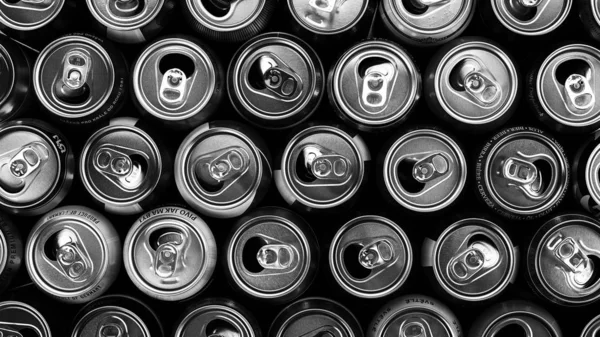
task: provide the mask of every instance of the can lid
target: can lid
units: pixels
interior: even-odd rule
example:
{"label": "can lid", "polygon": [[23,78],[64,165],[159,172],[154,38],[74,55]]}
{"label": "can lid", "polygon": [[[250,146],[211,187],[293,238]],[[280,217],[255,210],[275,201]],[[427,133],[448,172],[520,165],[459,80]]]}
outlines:
{"label": "can lid", "polygon": [[90,137],[83,148],[80,159],[80,174],[86,190],[98,200],[108,206],[120,207],[135,204],[146,198],[154,189],[158,183],[163,169],[161,156],[158,146],[147,133],[135,125],[137,119],[121,118],[116,118],[110,121],[110,125],[99,130]]}
{"label": "can lid", "polygon": [[36,309],[29,305],[21,302],[11,301],[6,301],[4,302],[0,302],[0,336],[25,336],[25,333],[29,332],[33,332],[33,335],[41,337],[51,337],[51,332],[50,327],[44,318]]}
{"label": "can lid", "polygon": [[99,336],[133,336],[148,337],[152,336],[151,332],[141,318],[133,312],[125,308],[114,306],[102,306],[89,312],[78,321],[71,336],[76,337]]}
{"label": "can lid", "polygon": [[472,9],[474,5],[475,0],[420,0],[406,1],[384,0],[382,4],[388,16],[393,16],[411,31],[429,35],[447,31],[455,27],[459,27],[470,17]]}
{"label": "can lid", "polygon": [[491,4],[495,15],[498,19],[506,28],[515,33],[523,35],[534,36],[542,35],[552,31],[562,24],[568,15],[572,5],[572,0],[542,1],[544,0],[517,0],[513,1],[495,0],[491,0]]}
{"label": "can lid", "polygon": [[163,0],[87,0],[87,6],[94,18],[110,29],[119,30],[133,30],[142,28],[152,21],[159,13],[165,1]]}
{"label": "can lid", "polygon": [[174,337],[193,337],[197,336],[216,337],[220,336],[237,337],[256,337],[252,324],[241,312],[230,306],[218,303],[214,303],[201,306],[189,313],[180,323],[175,330]]}
{"label": "can lid", "polygon": [[285,296],[296,291],[308,279],[311,266],[317,264],[318,256],[313,255],[314,250],[310,248],[312,243],[302,228],[292,220],[277,214],[266,214],[248,219],[232,234],[227,250],[227,265],[235,283],[247,293],[260,298],[276,298]]}
{"label": "can lid", "polygon": [[59,149],[55,145],[53,139],[33,125],[25,123],[8,123],[0,127],[0,204],[9,208],[29,208],[46,202],[56,189],[60,181],[59,177],[66,168],[60,159]]}
{"label": "can lid", "polygon": [[510,57],[496,45],[490,41],[467,41],[451,49],[440,61],[435,72],[435,90],[439,103],[446,113],[460,122],[470,124],[482,124],[489,123],[503,116],[516,100],[519,83],[517,70]]}
{"label": "can lid", "polygon": [[337,127],[321,125],[322,126],[310,126],[296,134],[288,144],[283,152],[281,164],[281,174],[275,175],[281,193],[284,187],[285,198],[290,204],[295,201],[314,208],[331,208],[343,204],[356,194],[365,177],[365,162],[370,160],[370,155],[365,143],[359,135],[353,137]]}
{"label": "can lid", "polygon": [[490,186],[490,197],[504,208],[518,214],[534,214],[544,211],[556,203],[561,197],[568,184],[568,163],[557,144],[547,137],[538,132],[524,130],[513,133],[497,142],[489,153],[483,168],[484,181]]}
{"label": "can lid", "polygon": [[133,89],[137,99],[145,111],[162,120],[182,120],[187,119],[201,112],[207,105],[215,90],[216,84],[216,72],[215,65],[206,51],[200,46],[185,38],[166,38],[158,41],[146,48],[139,57],[133,69]]}
{"label": "can lid", "polygon": [[8,250],[9,248],[5,237],[3,231],[0,230],[0,274],[4,273],[4,269],[8,260],[9,251]]}
{"label": "can lid", "polygon": [[188,210],[178,207],[162,207],[150,211],[139,218],[129,231],[125,243],[124,252],[125,267],[133,282],[145,292],[152,295],[157,295],[161,298],[174,301],[190,297],[201,289],[209,282],[213,272],[217,255],[214,236],[206,224],[199,216]]}
{"label": "can lid", "polygon": [[569,303],[587,303],[600,298],[600,279],[598,271],[600,267],[600,223],[588,217],[580,216],[574,218],[565,218],[543,232],[538,232],[539,240],[535,240],[538,244],[529,248],[535,249],[533,257],[535,261],[535,268],[544,289],[555,297]]}
{"label": "can lid", "polygon": [[459,146],[450,137],[439,131],[431,129],[419,129],[406,133],[395,142],[387,153],[382,167],[385,185],[394,199],[405,208],[418,212],[432,212],[437,211],[451,204],[461,193],[466,182],[467,171],[465,158]]}
{"label": "can lid", "polygon": [[211,0],[207,1],[185,0],[185,4],[189,9],[195,20],[204,26],[214,31],[223,32],[228,32],[238,30],[246,27],[256,20],[259,16],[268,0]]}
{"label": "can lid", "polygon": [[309,103],[319,100],[323,89],[323,67],[315,52],[303,41],[291,35],[282,33],[267,33],[259,36],[243,47],[230,66],[230,96],[234,98],[244,111],[265,120],[274,121],[286,119],[303,111],[314,108]]}
{"label": "can lid", "polygon": [[296,21],[300,23],[304,28],[318,34],[335,34],[349,30],[364,16],[369,4],[369,0],[348,1],[346,0],[287,0],[289,8]]}
{"label": "can lid", "polygon": [[[4,104],[10,95],[13,91],[16,83],[15,70],[13,61],[10,53],[3,44],[0,43],[0,108]],[[0,111],[0,120],[5,119],[5,116],[11,113],[10,111],[4,112],[2,108]]]}
{"label": "can lid", "polygon": [[593,337],[598,336],[599,333],[600,335],[600,316],[597,316],[591,320],[586,326],[583,330],[580,337]]}
{"label": "can lid", "polygon": [[537,97],[544,111],[553,119],[561,124],[576,127],[582,127],[597,124],[600,120],[600,69],[600,50],[588,45],[578,44],[573,44],[559,48],[547,57],[540,67],[536,80]]}
{"label": "can lid", "polygon": [[59,14],[66,0],[18,1],[1,0],[0,3],[0,23],[12,29],[20,31],[31,31],[43,27],[53,20]]}
{"label": "can lid", "polygon": [[[520,307],[511,308],[507,308],[508,310],[497,313],[494,313],[494,317],[491,317],[490,321],[482,337],[488,337],[499,336],[507,332],[509,336],[528,335],[538,337],[558,337],[562,336],[555,323],[548,321],[551,317],[545,310],[541,312],[543,309],[526,302],[514,301]],[[512,306],[511,302],[500,303],[499,306]]]}
{"label": "can lid", "polygon": [[517,270],[518,258],[510,238],[499,226],[488,220],[476,218],[469,218],[454,223],[443,232],[438,239],[434,252],[434,273],[436,278],[445,291],[458,298],[470,301],[480,301],[491,298],[497,295],[511,283]]}
{"label": "can lid", "polygon": [[390,124],[404,117],[416,105],[421,93],[421,79],[419,71],[409,55],[394,43],[378,40],[361,42],[345,53],[337,63],[331,74],[332,92],[337,104],[344,114],[353,120],[362,124],[378,126]]}
{"label": "can lid", "polygon": [[600,204],[600,143],[592,151],[587,159],[585,170],[585,184],[591,197],[596,203]]}
{"label": "can lid", "polygon": [[329,262],[334,278],[345,290],[356,296],[366,298],[376,298],[385,296],[394,292],[400,288],[406,280],[411,270],[413,258],[412,250],[409,239],[400,226],[388,219],[378,216],[362,216],[352,220],[344,225],[337,233],[332,241],[329,254]]}
{"label": "can lid", "polygon": [[113,63],[107,51],[97,42],[91,38],[79,35],[70,35],[58,39],[49,44],[39,55],[34,65],[33,78],[34,89],[42,105],[55,115],[65,118],[78,118],[92,114],[105,104],[109,97],[115,81],[115,72]]}

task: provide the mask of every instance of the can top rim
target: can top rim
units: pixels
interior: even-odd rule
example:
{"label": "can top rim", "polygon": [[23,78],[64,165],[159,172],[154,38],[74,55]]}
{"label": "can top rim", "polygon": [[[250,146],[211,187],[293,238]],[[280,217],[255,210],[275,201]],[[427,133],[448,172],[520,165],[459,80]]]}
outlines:
{"label": "can top rim", "polygon": [[98,316],[109,314],[118,314],[123,315],[130,319],[139,326],[142,330],[144,337],[150,337],[151,333],[143,320],[134,312],[126,308],[113,305],[109,305],[107,306],[102,306],[94,309],[88,312],[78,321],[73,329],[72,337],[78,337],[87,324]]}
{"label": "can top rim", "polygon": [[150,14],[146,11],[133,17],[119,18],[115,15],[111,14],[107,3],[106,8],[101,8],[101,1],[95,0],[86,0],[88,9],[96,20],[108,28],[121,31],[128,31],[138,29],[148,24],[159,14],[165,0],[146,0],[144,10],[151,6],[146,5],[149,3],[153,5],[151,9]]}
{"label": "can top rim", "polygon": [[[4,11],[0,11],[0,23],[12,29],[19,31],[32,31],[41,28],[45,26],[54,20],[59,14],[64,6],[65,0],[55,0],[52,4],[59,3],[54,8],[53,12],[47,17],[45,19],[35,23],[25,26],[21,23],[6,17]],[[0,5],[4,5],[2,2]],[[12,5],[7,7],[13,7]]]}
{"label": "can top rim", "polygon": [[[565,4],[562,9],[561,14],[557,16],[548,24],[544,27],[534,30],[532,29],[526,30],[524,26],[522,30],[514,26],[517,26],[519,22],[526,23],[528,22],[518,20],[511,16],[508,12],[503,2],[499,0],[491,0],[492,8],[495,16],[505,28],[514,33],[527,36],[538,36],[546,34],[558,28],[566,19],[572,6],[572,0],[560,0]],[[511,18],[513,22],[510,22]]]}
{"label": "can top rim", "polygon": [[[208,12],[202,5],[202,1],[189,0],[185,0],[185,5],[189,8],[194,19],[202,25],[212,30],[219,32],[231,32],[243,29],[250,25],[260,16],[262,11],[268,0],[258,0],[246,1],[253,8],[253,12],[250,16],[246,16],[242,21],[242,24],[236,23],[226,26],[223,22],[231,18],[232,13],[230,13],[224,17],[225,19],[217,17]],[[236,6],[233,10],[237,9]]]}

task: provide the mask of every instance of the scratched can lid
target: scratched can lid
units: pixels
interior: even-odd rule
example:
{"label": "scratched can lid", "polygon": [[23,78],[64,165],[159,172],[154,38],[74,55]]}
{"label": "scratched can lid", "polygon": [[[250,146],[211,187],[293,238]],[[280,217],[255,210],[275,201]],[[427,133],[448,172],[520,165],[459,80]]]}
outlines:
{"label": "scratched can lid", "polygon": [[164,0],[97,0],[86,0],[87,6],[93,17],[103,25],[110,29],[120,31],[127,31],[139,29],[149,24],[159,13],[164,3]]}
{"label": "scratched can lid", "polygon": [[127,234],[124,245],[124,264],[129,277],[138,288],[148,295],[165,301],[176,301],[191,297],[206,287],[211,279],[215,266],[217,253],[215,239],[209,227],[198,215],[184,208],[171,206],[166,206],[151,210],[138,218]]}
{"label": "scratched can lid", "polygon": [[173,337],[195,337],[199,335],[209,337],[226,336],[230,337],[234,336],[239,337],[260,337],[260,331],[256,323],[246,310],[233,301],[220,299],[209,298],[187,311],[179,322],[173,333]]}
{"label": "scratched can lid", "polygon": [[397,45],[391,42],[380,40],[372,40],[359,43],[346,52],[336,63],[329,76],[329,94],[336,107],[348,118],[357,123],[372,126],[386,126],[403,119],[409,113],[419,100],[421,93],[421,75],[409,54]]}
{"label": "scratched can lid", "polygon": [[468,40],[457,45],[446,53],[435,67],[434,77],[434,88],[437,100],[444,111],[454,119],[463,123],[477,125],[489,123],[501,118],[514,104],[519,90],[519,81],[517,69],[511,59],[497,44],[490,40],[481,40]]}
{"label": "scratched can lid", "polygon": [[18,31],[30,31],[41,28],[48,24],[57,17],[65,4],[65,0],[28,1],[11,1],[5,0],[0,2],[0,23],[5,26]]}
{"label": "scratched can lid", "polygon": [[46,293],[66,301],[88,301],[106,291],[117,275],[121,261],[121,248],[119,236],[109,220],[99,213],[86,207],[80,206],[64,206],[49,212],[38,221],[32,230],[28,238],[25,251],[25,259],[28,273],[35,284]]}
{"label": "scratched can lid", "polygon": [[93,114],[107,102],[116,80],[114,65],[108,52],[96,41],[89,37],[78,35],[68,35],[60,38],[52,42],[43,49],[36,60],[33,72],[33,83],[36,94],[42,105],[54,115],[68,119],[84,117]]}
{"label": "scratched can lid", "polygon": [[396,140],[386,154],[383,166],[377,169],[383,170],[384,184],[396,202],[410,210],[423,213],[439,211],[454,202],[460,195],[465,185],[467,175],[466,160],[462,151],[456,142],[446,134],[433,129],[419,129],[406,133]]}
{"label": "scratched can lid", "polygon": [[600,122],[600,50],[589,45],[577,44],[571,44],[557,49],[546,58],[540,67],[535,79],[536,95],[542,109],[554,120],[559,124],[575,127],[583,127],[593,125]]}
{"label": "scratched can lid", "polygon": [[433,269],[435,277],[444,290],[454,297],[468,301],[481,301],[497,296],[512,282],[516,276],[519,259],[517,252],[506,232],[498,225],[488,220],[479,218],[470,218],[456,222],[450,226],[442,233],[434,244],[432,257]]}
{"label": "scratched can lid", "polygon": [[113,336],[122,337],[130,336],[151,337],[153,332],[146,325],[144,321],[134,312],[125,308],[117,306],[102,306],[85,314],[76,324],[71,335],[73,337],[84,337],[93,336],[106,337]]}
{"label": "scratched can lid", "polygon": [[134,95],[144,110],[150,114],[162,120],[177,121],[185,120],[202,113],[209,105],[211,101],[211,97],[217,89],[217,80],[221,82],[221,78],[217,78],[221,70],[206,49],[188,39],[179,37],[172,37],[160,40],[146,47],[137,60],[132,71]]}
{"label": "scratched can lid", "polygon": [[370,152],[359,134],[352,136],[343,130],[333,126],[321,125],[307,126],[295,135],[289,142],[283,152],[279,170],[275,170],[275,182],[280,193],[289,204],[296,202],[315,209],[324,209],[336,207],[343,204],[356,195],[365,178],[365,164],[370,161]]}
{"label": "scratched can lid", "polygon": [[138,120],[133,118],[115,118],[110,121],[109,125],[98,130],[88,139],[81,152],[79,165],[81,179],[86,190],[108,210],[116,210],[131,206],[138,212],[142,209],[135,207],[152,193],[159,183],[163,171],[169,169],[162,166],[164,159],[158,146],[148,133],[135,125]]}
{"label": "scratched can lid", "polygon": [[537,36],[549,33],[561,25],[567,17],[572,6],[572,0],[554,0],[550,1],[540,0],[516,0],[512,1],[496,0],[490,0],[493,11],[496,17],[504,27],[517,34],[528,36]]}
{"label": "scratched can lid", "polygon": [[600,279],[598,269],[600,265],[600,223],[589,217],[576,214],[568,214],[551,219],[543,225],[533,238],[528,250],[527,257],[528,271],[538,291],[549,300],[570,305],[581,305],[588,304],[600,298]]}
{"label": "scratched can lid", "polygon": [[600,316],[596,316],[586,325],[581,334],[580,337],[593,337],[598,336],[599,333],[600,335]]}
{"label": "scratched can lid", "polygon": [[16,336],[32,336],[26,334],[31,332],[34,336],[41,337],[50,337],[52,336],[50,327],[44,317],[33,307],[22,302],[12,301],[7,301],[3,302],[0,302],[0,336],[5,336],[9,337]]}
{"label": "scratched can lid", "polygon": [[317,34],[337,34],[351,29],[365,14],[371,0],[346,1],[332,0],[287,0],[287,4],[295,20],[299,23],[306,29]]}
{"label": "scratched can lid", "polygon": [[412,268],[413,254],[409,239],[403,230],[394,222],[384,217],[367,215],[353,219],[340,228],[331,243],[329,254],[329,264],[335,279],[342,288],[353,295],[364,298],[377,298],[386,296],[398,290],[404,283],[408,277]]}

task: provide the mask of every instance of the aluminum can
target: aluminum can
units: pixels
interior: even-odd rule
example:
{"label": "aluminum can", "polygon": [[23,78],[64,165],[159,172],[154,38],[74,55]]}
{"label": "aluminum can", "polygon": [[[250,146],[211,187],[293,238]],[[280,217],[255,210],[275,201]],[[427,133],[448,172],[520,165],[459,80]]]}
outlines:
{"label": "aluminum can", "polygon": [[270,154],[266,146],[257,134],[247,126],[229,121],[218,121],[204,124],[193,130],[180,145],[175,161],[175,178],[178,189],[184,200],[197,211],[204,215],[217,218],[230,218],[239,216],[259,203],[266,193],[270,184],[272,173]]}
{"label": "aluminum can", "polygon": [[31,80],[31,72],[32,64],[30,59],[24,52],[17,43],[6,37],[0,37],[0,122],[16,118],[33,109],[35,100]]}
{"label": "aluminum can", "polygon": [[274,32],[260,35],[245,43],[237,52],[230,63],[227,78],[227,87],[230,100],[236,110],[244,119],[261,128],[279,129],[294,126],[310,117],[317,109],[325,93],[325,75],[322,63],[314,50],[304,41],[292,35]]}
{"label": "aluminum can", "polygon": [[121,295],[110,295],[99,298],[83,307],[76,316],[70,337],[126,337],[130,336],[141,337],[164,337],[164,331],[158,316],[154,313],[150,307],[138,300],[132,297]]}
{"label": "aluminum can", "polygon": [[399,125],[406,120],[417,104],[421,95],[421,75],[411,56],[402,48],[393,42],[382,40],[367,40],[357,44],[344,53],[337,61],[329,73],[328,80],[328,94],[330,103],[334,108],[338,117],[350,125],[362,131],[386,131]]}
{"label": "aluminum can", "polygon": [[123,215],[137,214],[149,209],[160,199],[171,179],[172,160],[165,147],[160,143],[161,137],[137,118],[129,117],[120,117],[109,120],[109,125],[95,132],[87,141],[82,150],[79,163],[79,170],[82,182],[86,190],[92,197],[106,212]]}
{"label": "aluminum can", "polygon": [[366,37],[369,31],[375,12],[377,5],[377,0],[360,0],[356,1],[336,0],[329,0],[325,1],[315,0],[285,0],[284,10],[286,22],[291,22],[291,32],[295,35],[302,37],[306,41],[323,45],[338,44],[349,41],[355,41]]}
{"label": "aluminum can", "polygon": [[224,97],[225,75],[220,62],[212,50],[195,39],[185,36],[171,36],[157,40],[144,49],[133,66],[132,77],[133,86],[132,95],[133,101],[140,113],[157,124],[179,130],[194,128],[205,122],[215,114]]}
{"label": "aluminum can", "polygon": [[256,337],[262,337],[258,324],[250,312],[232,300],[221,298],[207,298],[187,309],[175,325],[173,337],[194,337],[201,333],[207,336]]}
{"label": "aluminum can", "polygon": [[476,0],[414,0],[408,1],[382,0],[379,6],[379,19],[382,23],[384,28],[399,42],[417,47],[432,47],[440,45],[457,37],[463,32],[472,20],[475,10]]}
{"label": "aluminum can", "polygon": [[506,53],[501,46],[490,40],[479,37],[460,37],[442,47],[433,57],[430,61],[425,74],[425,83],[426,101],[431,111],[443,121],[455,128],[471,132],[480,131],[488,131],[499,127],[508,121],[515,111],[519,102],[521,90],[521,85],[518,71],[511,56]]}
{"label": "aluminum can", "polygon": [[566,214],[552,218],[539,228],[528,247],[526,259],[527,271],[527,279],[534,292],[547,300],[563,306],[577,306],[586,305],[596,301],[600,298],[600,277],[597,269],[600,261],[600,223],[592,218],[578,214]]}
{"label": "aluminum can", "polygon": [[217,252],[215,239],[208,225],[196,214],[184,208],[173,206],[164,206],[149,211],[138,218],[130,229],[124,242],[123,254],[125,268],[130,279],[142,292],[154,298],[165,301],[177,301],[189,298],[197,294],[209,284],[216,264]]}
{"label": "aluminum can", "polygon": [[206,1],[198,0],[182,0],[182,10],[184,19],[194,32],[203,38],[217,42],[236,43],[248,40],[263,31],[271,19],[278,4],[278,0],[210,0]]}
{"label": "aluminum can", "polygon": [[[600,90],[595,83],[600,83],[600,50],[589,45],[579,44],[570,44],[557,49],[545,58],[542,63],[534,68],[528,76],[528,101],[536,117],[556,132],[567,133],[584,133],[594,131],[600,127]],[[599,97],[598,102],[595,97]]]}
{"label": "aluminum can", "polygon": [[86,0],[88,10],[95,20],[94,25],[99,34],[112,40],[121,43],[133,44],[146,42],[152,39],[161,32],[164,27],[170,22],[175,11],[176,5],[176,0]]}
{"label": "aluminum can", "polygon": [[72,184],[74,172],[74,157],[70,146],[66,139],[58,130],[42,121],[31,119],[21,119],[0,124],[0,208],[7,213],[32,216],[42,214],[51,210],[61,202],[68,192]]}
{"label": "aluminum can", "polygon": [[426,238],[423,243],[421,257],[421,264],[434,286],[438,291],[451,299],[474,303],[478,303],[496,298],[515,282],[519,263],[519,252],[518,247],[514,246],[506,232],[496,223],[484,218],[477,218],[473,217],[460,220],[453,223],[436,238]]}
{"label": "aluminum can", "polygon": [[346,308],[340,304],[329,299],[314,297],[310,297],[294,302],[282,310],[277,316],[272,323],[269,330],[268,337],[313,336],[359,337],[364,336],[359,323],[353,314]]}
{"label": "aluminum can", "polygon": [[576,3],[579,17],[585,28],[587,32],[591,37],[597,41],[600,41],[600,4],[593,0],[575,0]]}
{"label": "aluminum can", "polygon": [[447,306],[435,299],[426,296],[414,294],[400,297],[393,300],[387,303],[377,312],[366,330],[366,337],[389,337],[393,336],[410,337],[414,336],[435,337],[460,337],[464,335],[461,326],[456,317]]}
{"label": "aluminum can", "polygon": [[51,337],[52,335],[50,327],[45,318],[33,307],[25,303],[14,301],[7,301],[3,302],[0,302],[0,336],[13,337],[26,337],[30,336],[41,337]]}
{"label": "aluminum can", "polygon": [[461,149],[453,138],[439,130],[427,128],[420,128],[401,134],[400,137],[391,139],[390,144],[384,147],[378,158],[377,173],[378,183],[384,198],[394,205],[398,205],[411,212],[419,214],[427,214],[438,213],[454,205],[462,194],[467,178],[466,159]]}
{"label": "aluminum can", "polygon": [[319,246],[315,235],[308,223],[298,215],[284,208],[272,207],[264,207],[256,210],[244,216],[238,220],[224,244],[225,260],[225,273],[232,287],[250,297],[256,299],[279,303],[287,302],[296,298],[304,293],[312,283],[317,273],[319,262]]}
{"label": "aluminum can", "polygon": [[106,292],[116,278],[120,269],[122,252],[120,239],[112,224],[101,214],[84,206],[64,206],[53,210],[42,217],[33,228],[27,240],[25,252],[25,260],[28,274],[37,287],[45,293],[60,301],[68,303],[83,303],[91,301]]}
{"label": "aluminum can", "polygon": [[591,214],[594,218],[600,218],[600,141],[597,139],[600,138],[600,132],[596,130],[588,139],[582,143],[575,154],[572,164],[572,170],[573,184],[572,188],[576,202],[585,210]]}
{"label": "aluminum can", "polygon": [[127,97],[126,93],[129,85],[129,75],[125,59],[121,52],[108,42],[92,35],[75,33],[60,38],[50,43],[39,55],[34,66],[33,75],[33,81],[34,89],[41,104],[50,117],[63,124],[75,126],[87,126],[96,125],[107,120],[121,109]]}
{"label": "aluminum can", "polygon": [[20,234],[12,221],[5,215],[0,213],[0,296],[10,286],[11,282],[20,270],[23,259],[23,242]]}
{"label": "aluminum can", "polygon": [[329,252],[329,266],[335,280],[346,292],[361,298],[379,298],[387,296],[397,291],[404,285],[411,271],[413,259],[413,253],[409,238],[399,225],[384,217],[372,215],[364,215],[351,220],[341,227],[333,238]]}
{"label": "aluminum can", "polygon": [[563,336],[556,320],[543,308],[532,303],[518,300],[514,300],[496,304],[482,313],[474,322],[469,331],[468,337],[518,336],[553,337],[559,337]]}
{"label": "aluminum can", "polygon": [[600,316],[597,316],[594,318],[586,325],[581,334],[580,337],[593,337],[599,334],[600,332]]}
{"label": "aluminum can", "polygon": [[492,137],[483,147],[477,158],[475,169],[477,197],[493,211],[511,220],[531,220],[542,217],[552,212],[562,201],[568,189],[570,178],[570,167],[562,146],[557,141],[540,129],[526,126],[517,126],[504,129]]}
{"label": "aluminum can", "polygon": [[308,124],[295,134],[288,143],[274,169],[274,178],[276,186],[280,194],[287,204],[302,212],[317,212],[322,211],[335,212],[352,207],[359,197],[360,192],[365,185],[367,180],[371,157],[365,142],[357,132],[329,125]]}

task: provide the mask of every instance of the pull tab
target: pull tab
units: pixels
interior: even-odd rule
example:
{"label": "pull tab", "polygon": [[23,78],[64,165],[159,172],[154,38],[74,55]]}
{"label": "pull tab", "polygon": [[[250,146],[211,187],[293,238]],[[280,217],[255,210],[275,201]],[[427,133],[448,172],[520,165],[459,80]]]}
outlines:
{"label": "pull tab", "polygon": [[289,268],[295,260],[294,250],[289,245],[281,244],[269,244],[260,248],[258,252],[256,257],[258,262],[263,269],[274,270],[281,270]]}
{"label": "pull tab", "polygon": [[115,316],[109,316],[104,319],[102,323],[99,324],[97,331],[97,337],[127,337],[129,336],[126,322],[119,317]]}
{"label": "pull tab", "polygon": [[85,102],[88,98],[90,94],[90,86],[88,83],[88,78],[92,68],[92,62],[89,54],[85,49],[76,48],[67,52],[63,60],[63,65],[62,76],[56,79],[54,89],[56,96],[63,101],[68,103],[77,104]]}
{"label": "pull tab", "polygon": [[548,162],[552,166],[553,172],[557,172],[557,165],[554,159],[548,155],[542,154],[529,156],[517,151],[517,155],[528,160],[525,160],[514,157],[510,157],[505,160],[501,169],[501,173],[503,177],[509,180],[509,186],[513,186],[519,189],[525,194],[532,199],[537,200],[541,199],[545,197],[546,184],[542,176],[542,172],[535,166],[534,161],[541,160]]}
{"label": "pull tab", "polygon": [[339,331],[339,330],[334,327],[329,325],[325,325],[308,332],[303,335],[299,336],[300,337],[342,337],[342,335]]}
{"label": "pull tab", "polygon": [[502,91],[501,86],[483,63],[473,58],[467,58],[460,63],[458,71],[458,86],[463,88],[467,94],[477,102],[483,105],[488,106],[492,105],[498,101],[501,96]]}
{"label": "pull tab", "polygon": [[16,5],[13,7],[19,7],[20,9],[27,10],[41,11],[46,10],[53,6],[56,0],[1,0],[1,1],[10,5]]}
{"label": "pull tab", "polygon": [[538,7],[543,1],[544,0],[518,0],[520,5],[521,5],[524,7],[532,8],[534,7]]}
{"label": "pull tab", "polygon": [[360,250],[358,259],[361,266],[367,269],[374,269],[388,263],[392,260],[394,255],[394,251],[392,245],[388,241],[384,240],[379,240],[369,245],[364,247]]}
{"label": "pull tab", "polygon": [[475,241],[466,249],[451,259],[448,266],[448,273],[455,282],[459,284],[468,284],[474,281],[481,276],[494,269],[499,265],[500,259],[500,252],[492,245],[483,241]]}
{"label": "pull tab", "polygon": [[144,169],[144,163],[133,159],[132,155],[135,155],[135,158],[145,158],[145,154],[132,149],[110,145],[104,145],[97,150],[94,163],[95,169],[105,177],[123,190],[128,191],[134,190],[140,186],[144,181],[146,173]]}
{"label": "pull tab", "polygon": [[8,193],[16,193],[24,191],[28,188],[40,172],[44,165],[47,161],[50,153],[47,147],[42,143],[34,142],[24,146],[4,164],[0,168],[0,187]]}
{"label": "pull tab", "polygon": [[124,17],[130,17],[135,15],[139,13],[143,8],[143,4],[142,6],[141,0],[108,0],[108,6],[111,12],[117,16]]}
{"label": "pull tab", "polygon": [[0,327],[0,337],[23,337],[23,335],[17,331],[6,328]]}
{"label": "pull tab", "polygon": [[247,172],[250,162],[250,157],[246,150],[240,147],[232,147],[206,154],[198,158],[195,165],[196,174],[200,182],[207,186],[216,186],[220,191],[228,186],[223,186],[224,182],[230,184]]}
{"label": "pull tab", "polygon": [[400,329],[400,337],[433,337],[430,329],[426,322],[418,322],[412,321],[402,325]]}
{"label": "pull tab", "polygon": [[302,84],[301,80],[295,72],[281,60],[276,60],[275,56],[271,54],[259,56],[258,63],[263,79],[265,85],[268,90],[278,96],[278,97],[290,100],[296,99],[300,94],[302,88]]}
{"label": "pull tab", "polygon": [[411,0],[411,1],[416,7],[421,9],[429,7],[434,7],[444,5],[450,2],[452,0]]}
{"label": "pull tab", "polygon": [[392,63],[383,63],[371,67],[366,70],[363,82],[361,98],[363,104],[370,108],[379,108],[383,107],[387,104],[389,99],[388,94],[393,81],[396,76],[396,69]]}
{"label": "pull tab", "polygon": [[56,234],[56,255],[58,265],[64,274],[66,276],[73,281],[78,282],[86,281],[92,270],[92,264],[88,255],[81,248],[77,234],[71,230],[68,229],[64,229]]}
{"label": "pull tab", "polygon": [[556,233],[548,242],[547,249],[551,250],[556,258],[560,262],[563,269],[569,276],[569,278],[574,286],[578,288],[584,288],[588,282],[593,277],[594,271],[594,266],[591,259],[584,253],[580,244],[570,237],[565,237],[560,233]]}
{"label": "pull tab", "polygon": [[[233,326],[229,326],[229,324],[223,324],[226,326],[221,327],[217,327],[209,333],[207,333],[207,337],[240,337],[241,335],[238,330],[236,330]],[[208,326],[210,326],[212,322],[207,325]]]}
{"label": "pull tab", "polygon": [[309,0],[309,6],[314,9],[325,12],[326,13],[331,13],[345,3],[348,0]]}
{"label": "pull tab", "polygon": [[162,278],[167,278],[172,277],[175,272],[179,255],[179,251],[184,242],[184,238],[181,233],[173,232],[169,232],[160,236],[157,241],[158,247],[155,254],[155,271],[156,275]]}
{"label": "pull tab", "polygon": [[187,90],[188,79],[184,72],[179,69],[175,68],[173,69],[167,70],[163,76],[159,91],[159,97],[162,102],[166,104],[176,106],[181,105],[184,101],[186,96]]}
{"label": "pull tab", "polygon": [[415,163],[413,167],[413,178],[419,182],[424,183],[431,181],[439,177],[443,176],[449,172],[450,162],[444,153],[437,153],[428,156]]}
{"label": "pull tab", "polygon": [[308,173],[318,180],[326,182],[346,182],[351,175],[351,162],[346,157],[342,156],[315,144],[311,145],[307,145],[302,151],[304,159],[304,164]]}
{"label": "pull tab", "polygon": [[[566,95],[572,105],[578,110],[588,110],[595,105],[595,94],[588,78],[579,74],[573,74],[568,77],[564,86]],[[571,111],[575,114],[585,114],[589,111]]]}

